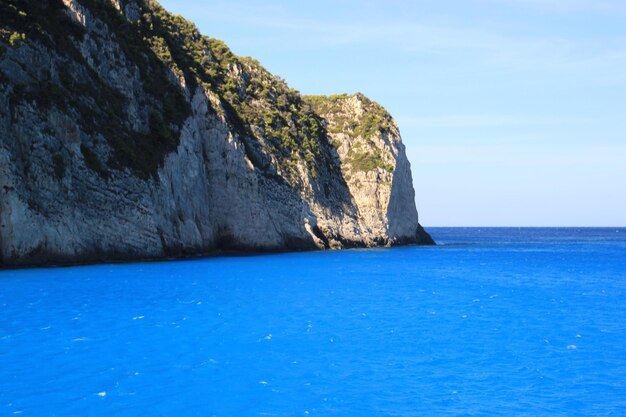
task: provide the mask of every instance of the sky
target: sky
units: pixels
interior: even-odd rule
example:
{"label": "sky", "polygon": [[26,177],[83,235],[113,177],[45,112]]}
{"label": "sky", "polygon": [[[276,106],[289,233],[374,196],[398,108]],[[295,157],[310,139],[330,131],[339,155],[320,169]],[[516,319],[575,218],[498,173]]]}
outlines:
{"label": "sky", "polygon": [[397,121],[411,162],[418,212],[423,226],[626,226],[626,1],[622,0],[348,0],[284,1],[220,0],[161,0],[162,6],[194,22],[203,34],[224,40],[237,55],[256,57],[269,71],[279,75],[303,94],[328,94],[361,92],[386,107]]}

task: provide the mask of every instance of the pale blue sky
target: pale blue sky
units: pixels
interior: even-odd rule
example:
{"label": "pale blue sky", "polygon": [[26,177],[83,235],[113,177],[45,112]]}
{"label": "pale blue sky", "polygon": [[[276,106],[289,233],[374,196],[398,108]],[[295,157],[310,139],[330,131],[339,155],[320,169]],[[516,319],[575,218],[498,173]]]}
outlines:
{"label": "pale blue sky", "polygon": [[290,86],[306,94],[363,93],[385,106],[398,122],[413,170],[420,222],[427,226],[626,226],[626,0],[438,0],[334,1],[160,0],[164,7],[195,22],[204,34],[224,40],[236,54],[253,56],[271,71],[285,78]]}

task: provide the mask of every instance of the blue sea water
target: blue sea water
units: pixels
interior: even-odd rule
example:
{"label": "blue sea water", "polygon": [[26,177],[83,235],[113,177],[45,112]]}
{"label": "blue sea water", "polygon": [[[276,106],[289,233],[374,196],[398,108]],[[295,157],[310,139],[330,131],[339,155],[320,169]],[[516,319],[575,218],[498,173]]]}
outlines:
{"label": "blue sea water", "polygon": [[441,246],[222,257],[180,261],[0,271],[0,416],[338,416],[626,416],[626,229],[515,229],[437,228],[429,230]]}

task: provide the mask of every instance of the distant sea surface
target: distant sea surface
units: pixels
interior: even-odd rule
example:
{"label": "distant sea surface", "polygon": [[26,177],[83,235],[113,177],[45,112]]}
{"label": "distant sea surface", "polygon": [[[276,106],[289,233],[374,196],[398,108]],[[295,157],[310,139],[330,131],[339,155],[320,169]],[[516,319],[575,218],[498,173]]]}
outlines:
{"label": "distant sea surface", "polygon": [[179,261],[0,271],[0,416],[199,416],[236,417],[259,416],[345,416],[355,417],[408,416],[626,416],[626,229],[430,228],[439,246],[221,257]]}

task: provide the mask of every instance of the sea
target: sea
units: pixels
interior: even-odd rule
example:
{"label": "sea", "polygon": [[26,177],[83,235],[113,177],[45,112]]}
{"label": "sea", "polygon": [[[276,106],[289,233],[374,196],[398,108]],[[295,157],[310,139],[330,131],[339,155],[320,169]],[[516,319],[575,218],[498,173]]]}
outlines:
{"label": "sea", "polygon": [[626,228],[430,228],[438,246],[226,256],[189,260],[7,270],[0,271],[0,416],[203,416],[212,417],[282,416],[410,417],[425,416],[626,416]]}

